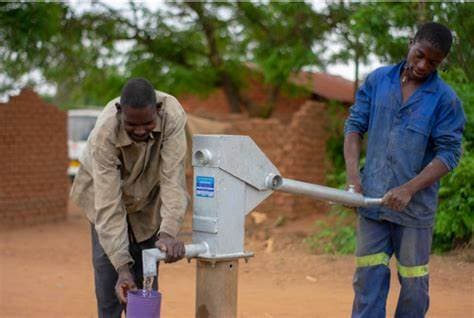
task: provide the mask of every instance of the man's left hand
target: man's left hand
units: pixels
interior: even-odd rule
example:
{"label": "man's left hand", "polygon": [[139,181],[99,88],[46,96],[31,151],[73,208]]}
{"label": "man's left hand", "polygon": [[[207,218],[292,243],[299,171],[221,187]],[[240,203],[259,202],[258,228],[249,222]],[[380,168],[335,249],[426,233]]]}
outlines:
{"label": "man's left hand", "polygon": [[382,204],[386,205],[391,209],[399,212],[405,209],[411,199],[413,195],[412,191],[406,186],[402,186],[394,188],[387,192],[384,196],[382,200]]}
{"label": "man's left hand", "polygon": [[165,263],[172,263],[177,261],[181,259],[185,256],[185,247],[183,242],[174,238],[170,235],[164,232],[161,232],[157,241],[155,242],[155,246],[161,251],[166,253]]}

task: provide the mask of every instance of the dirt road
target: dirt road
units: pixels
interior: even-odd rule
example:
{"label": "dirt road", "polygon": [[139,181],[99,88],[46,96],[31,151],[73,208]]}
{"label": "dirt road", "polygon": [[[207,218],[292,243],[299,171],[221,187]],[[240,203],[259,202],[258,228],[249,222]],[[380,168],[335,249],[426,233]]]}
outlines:
{"label": "dirt road", "polygon": [[[81,216],[75,214],[63,222],[0,232],[0,317],[96,317],[90,250],[89,225]],[[240,262],[239,274],[238,317],[349,317],[353,294],[351,286],[354,258],[349,256],[308,255],[300,243],[290,244],[281,250],[266,251],[264,243],[255,240],[248,242],[248,249],[257,253],[247,264]],[[465,262],[460,256],[439,257],[434,255],[430,264],[431,280],[431,306],[428,317],[473,317],[474,291],[473,285],[474,263]],[[160,289],[163,294],[162,316],[167,318],[178,317],[194,317],[195,262],[182,261],[172,265],[163,265],[160,270]],[[392,275],[392,288],[388,303],[388,315],[393,316],[398,290],[396,275]]]}

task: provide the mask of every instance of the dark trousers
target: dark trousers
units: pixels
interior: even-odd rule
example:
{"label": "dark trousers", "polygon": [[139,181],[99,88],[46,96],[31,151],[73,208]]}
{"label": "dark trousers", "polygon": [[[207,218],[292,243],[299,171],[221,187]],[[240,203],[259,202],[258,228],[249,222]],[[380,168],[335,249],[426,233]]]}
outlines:
{"label": "dark trousers", "polygon": [[425,316],[429,306],[429,276],[428,267],[432,238],[432,228],[411,228],[385,221],[378,221],[359,216],[358,221],[357,246],[356,256],[357,266],[354,277],[353,285],[355,293],[352,315],[353,318],[386,318],[386,301],[389,290],[390,280],[390,268],[388,267],[390,258],[394,254],[397,260],[398,278],[401,286],[395,318],[421,318]]}
{"label": "dark trousers", "polygon": [[[94,270],[95,288],[98,310],[98,318],[120,318],[125,308],[119,301],[115,293],[115,285],[118,278],[118,274],[105,253],[98,239],[97,233],[93,225],[91,225],[92,249],[92,258]],[[142,249],[154,248],[155,239],[153,237],[141,243],[137,243],[131,234],[129,241],[129,251],[135,262],[131,269],[131,271],[135,278],[135,282],[140,290],[143,287]],[[158,286],[157,282],[158,275],[153,283],[153,287],[156,291]]]}

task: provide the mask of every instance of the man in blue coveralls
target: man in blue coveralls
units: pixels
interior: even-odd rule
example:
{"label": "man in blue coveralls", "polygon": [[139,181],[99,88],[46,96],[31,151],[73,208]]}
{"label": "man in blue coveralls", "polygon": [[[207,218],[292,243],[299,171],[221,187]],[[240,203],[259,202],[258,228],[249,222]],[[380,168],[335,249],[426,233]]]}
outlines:
{"label": "man in blue coveralls", "polygon": [[[378,207],[360,208],[358,214],[356,268],[353,284],[355,295],[351,317],[386,317],[385,307],[390,281],[389,259],[395,254],[401,288],[395,317],[424,317],[429,307],[429,275],[428,266],[439,182],[440,178],[456,167],[462,152],[461,142],[465,121],[465,117],[460,101],[453,90],[439,78],[436,70],[449,52],[452,42],[452,34],[448,28],[437,23],[427,23],[422,25],[410,43],[406,60],[396,65],[382,67],[370,73],[357,93],[355,103],[351,108],[345,127],[344,153],[346,164],[347,184],[354,186],[356,191],[370,197],[383,197],[383,205]],[[360,173],[358,168],[362,142],[362,137],[367,132],[368,138],[365,167]]]}

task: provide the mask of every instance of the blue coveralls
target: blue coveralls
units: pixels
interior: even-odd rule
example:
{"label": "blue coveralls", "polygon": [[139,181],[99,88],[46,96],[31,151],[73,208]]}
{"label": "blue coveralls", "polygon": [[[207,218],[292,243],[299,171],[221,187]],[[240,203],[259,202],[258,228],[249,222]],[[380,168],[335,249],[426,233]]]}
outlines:
{"label": "blue coveralls", "polygon": [[[355,104],[351,107],[349,116],[345,124],[345,134],[356,132],[362,135],[367,132],[368,140],[365,166],[361,173],[364,195],[371,197],[382,197],[386,192],[407,182],[416,176],[435,158],[441,160],[449,170],[455,169],[461,155],[461,142],[465,121],[465,116],[460,102],[453,90],[434,73],[419,87],[407,101],[403,104],[400,80],[400,73],[406,61],[399,64],[380,68],[369,74],[365,82],[357,92]],[[439,182],[416,193],[406,208],[400,213],[385,207],[359,208],[355,275],[353,284],[355,295],[353,306],[352,317],[385,317],[386,300],[389,288],[390,278],[389,260],[393,253],[398,261],[398,275],[401,287],[396,313],[396,317],[424,317],[429,305],[428,283],[429,277],[428,266]]]}

